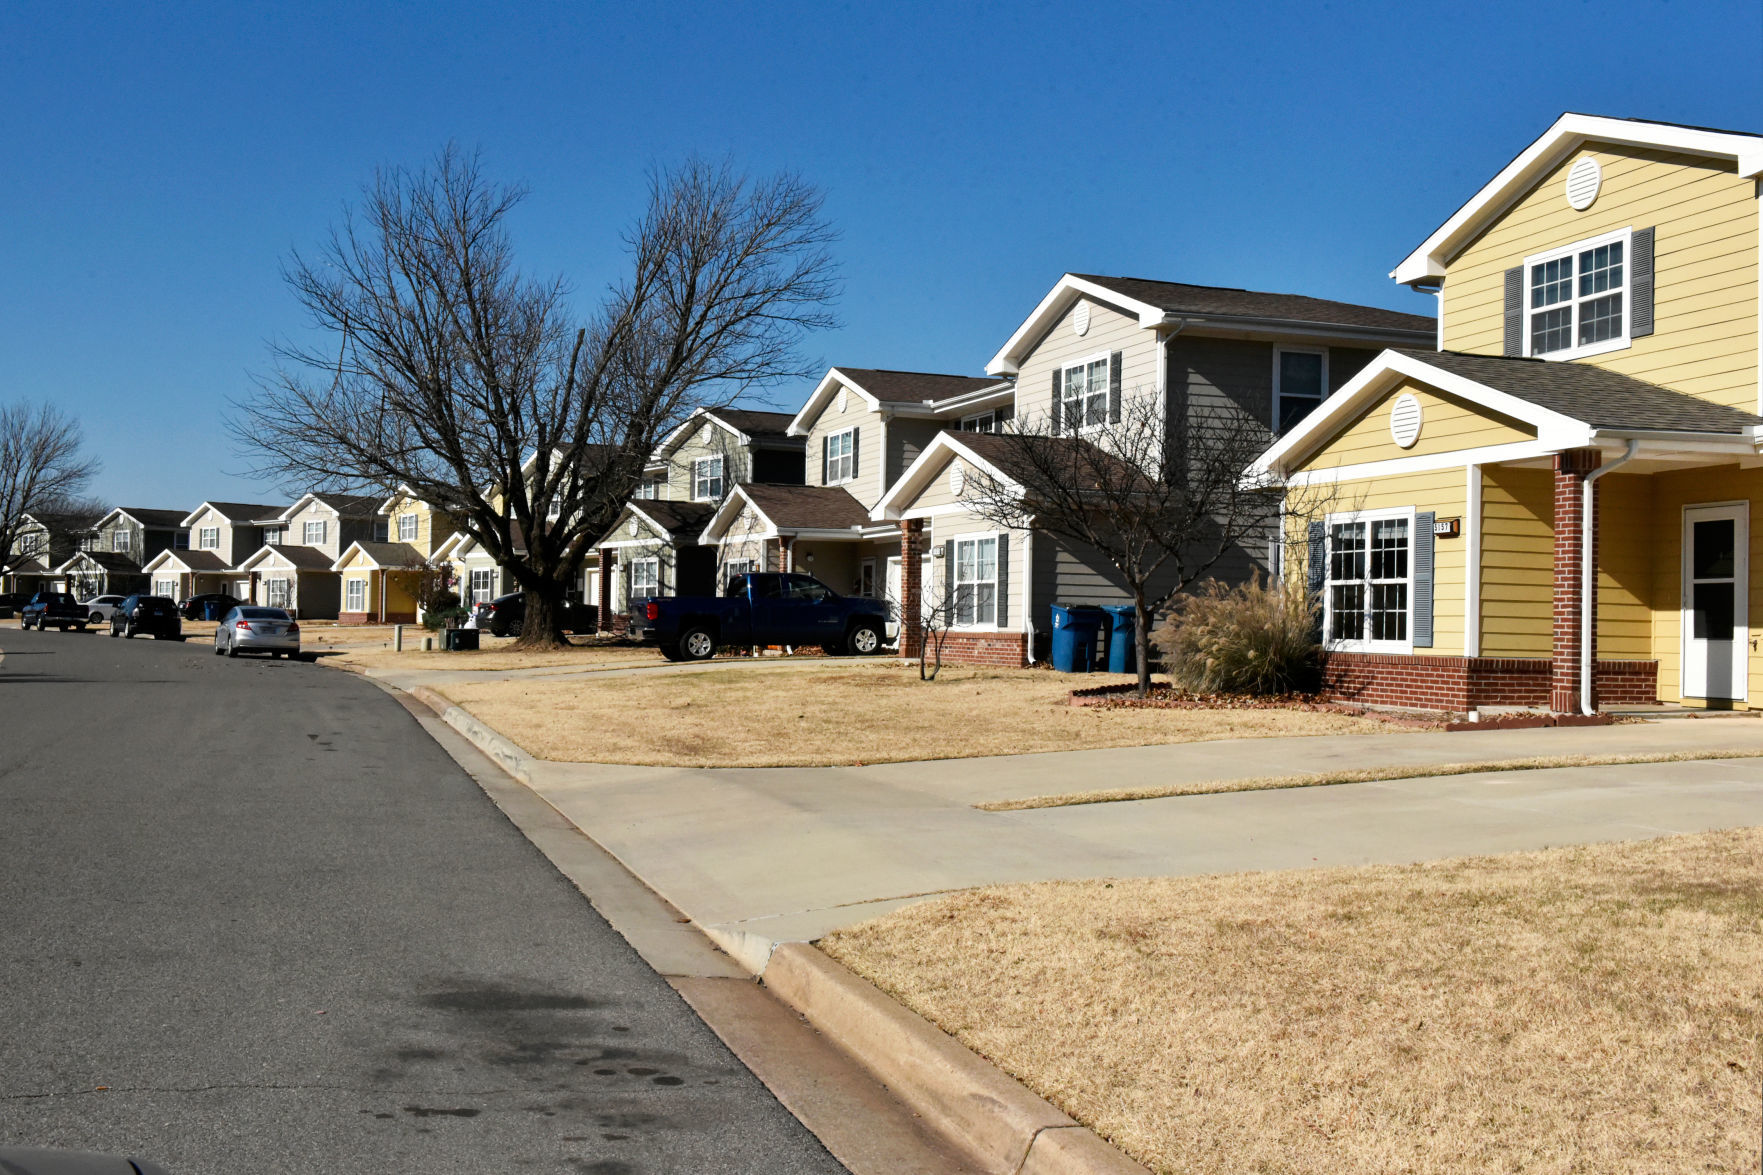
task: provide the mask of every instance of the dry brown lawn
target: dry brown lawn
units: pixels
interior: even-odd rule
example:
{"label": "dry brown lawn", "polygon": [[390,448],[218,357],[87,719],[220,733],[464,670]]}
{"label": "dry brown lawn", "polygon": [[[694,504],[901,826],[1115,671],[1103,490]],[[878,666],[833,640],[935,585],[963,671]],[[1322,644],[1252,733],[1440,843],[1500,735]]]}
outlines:
{"label": "dry brown lawn", "polygon": [[829,937],[821,946],[1158,1172],[1366,1174],[1752,1172],[1758,1166],[1760,1026],[1763,1004],[1763,828],[1398,867],[986,888],[924,903]]}
{"label": "dry brown lawn", "polygon": [[[1073,708],[1066,703],[1072,679],[1043,670],[944,669],[934,683],[919,682],[916,667],[872,663],[857,665],[819,663],[810,668],[744,666],[593,681],[448,683],[441,691],[538,757],[552,760],[712,767],[817,766],[906,761],[1187,742],[1207,739],[1374,732],[1398,729],[1375,719],[1336,713],[1275,710],[1172,710]],[[1102,684],[1126,678],[1094,675],[1083,684]]]}
{"label": "dry brown lawn", "polygon": [[514,650],[514,638],[499,638],[483,633],[478,651],[439,652],[440,636],[436,637],[437,651],[421,652],[420,641],[425,632],[406,628],[404,651],[392,652],[390,632],[381,640],[349,646],[335,644],[321,651],[336,653],[326,661],[364,668],[459,672],[549,668],[589,670],[657,666],[665,663],[653,649],[620,644],[576,643],[569,648],[542,652]]}

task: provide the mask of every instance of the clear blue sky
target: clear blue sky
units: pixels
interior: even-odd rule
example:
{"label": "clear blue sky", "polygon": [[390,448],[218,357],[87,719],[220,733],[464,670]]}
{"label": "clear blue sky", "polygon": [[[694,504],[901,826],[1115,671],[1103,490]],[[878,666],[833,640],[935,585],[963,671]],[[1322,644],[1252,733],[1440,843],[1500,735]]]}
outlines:
{"label": "clear blue sky", "polygon": [[[6,5],[0,8],[0,216],[7,230],[0,293],[0,399],[51,397],[79,414],[106,469],[94,489],[109,502],[175,508],[210,498],[273,500],[273,489],[241,478],[220,424],[225,401],[266,365],[266,340],[303,329],[277,268],[291,247],[312,245],[379,163],[420,163],[448,138],[482,149],[491,172],[533,188],[514,226],[527,267],[566,274],[586,297],[620,272],[619,232],[640,207],[645,167],[693,153],[729,154],[753,171],[791,167],[826,189],[846,282],[841,329],[811,340],[809,355],[826,363],[976,373],[1063,270],[1092,271],[1303,293],[1431,313],[1431,301],[1387,280],[1392,265],[1564,109],[1763,131],[1763,4],[1637,4],[1590,4],[668,4],[471,6],[460,4],[211,5]],[[806,389],[782,388],[777,398],[794,409]]]}

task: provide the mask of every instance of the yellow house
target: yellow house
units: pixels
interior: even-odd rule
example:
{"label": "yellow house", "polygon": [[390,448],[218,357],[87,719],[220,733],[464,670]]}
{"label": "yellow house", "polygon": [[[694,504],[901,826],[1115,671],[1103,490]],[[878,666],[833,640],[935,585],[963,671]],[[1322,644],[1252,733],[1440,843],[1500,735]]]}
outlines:
{"label": "yellow house", "polygon": [[400,487],[377,511],[386,517],[386,541],[357,540],[344,551],[330,568],[341,575],[341,604],[338,619],[343,624],[388,623],[413,623],[421,618],[418,596],[422,576],[437,573],[454,578],[445,552],[455,528],[452,516],[417,498],[407,487]]}
{"label": "yellow house", "polygon": [[1763,581],[1751,516],[1763,498],[1763,385],[1759,381],[1759,177],[1763,175],[1763,136],[1569,113],[1531,144],[1401,262],[1391,277],[1439,297],[1438,349],[1386,350],[1269,450],[1251,472],[1283,483],[1308,587],[1320,597],[1332,692],[1371,702],[1467,710],[1508,704],[1589,713],[1604,705],[1660,701],[1741,709],[1763,698]]}

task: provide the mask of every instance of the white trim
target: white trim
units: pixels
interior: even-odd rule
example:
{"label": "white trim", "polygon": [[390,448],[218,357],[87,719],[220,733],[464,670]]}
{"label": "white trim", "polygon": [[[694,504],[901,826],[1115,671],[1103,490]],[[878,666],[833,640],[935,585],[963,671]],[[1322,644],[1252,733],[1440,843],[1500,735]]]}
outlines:
{"label": "white trim", "polygon": [[[1522,312],[1522,352],[1524,356],[1556,361],[1577,359],[1629,348],[1631,344],[1632,225],[1563,246],[1539,252],[1526,257],[1522,264],[1521,302]],[[1618,292],[1622,295],[1621,331],[1618,336],[1595,343],[1582,345],[1575,343],[1566,348],[1535,354],[1532,350],[1531,270],[1534,266],[1569,257],[1574,258],[1574,266],[1568,281],[1573,290],[1566,302],[1552,304],[1546,311],[1569,309],[1569,338],[1578,338],[1580,303]],[[1581,296],[1577,291],[1580,279],[1578,256],[1581,252],[1617,242],[1623,243],[1623,282],[1617,291],[1607,290],[1595,295]]]}
{"label": "white trim", "polygon": [[[1679,559],[1680,599],[1679,694],[1684,697],[1738,701],[1748,701],[1749,654],[1750,648],[1749,590],[1750,504],[1747,499],[1730,501],[1686,503],[1680,508],[1680,552]],[[1729,695],[1713,693],[1711,681],[1703,684],[1707,692],[1693,695],[1687,691],[1690,643],[1693,639],[1693,612],[1691,606],[1693,540],[1689,523],[1691,511],[1735,511],[1737,515],[1735,530],[1734,619],[1733,641],[1735,654],[1731,684],[1734,692]]]}
{"label": "white trim", "polygon": [[878,413],[878,441],[877,450],[878,458],[874,463],[876,467],[876,496],[878,500],[885,494],[887,487],[888,445],[887,436],[889,415],[885,413]]}
{"label": "white trim", "polygon": [[[344,580],[344,590],[343,611],[365,613],[369,610],[370,583],[368,579],[359,577],[349,577]],[[361,607],[352,606],[351,598],[357,585],[360,585]]]}
{"label": "white trim", "polygon": [[[1320,357],[1320,372],[1319,393],[1315,400],[1314,411],[1329,399],[1329,349],[1325,347],[1293,346],[1277,344],[1272,349],[1272,365],[1271,422],[1277,431],[1281,417],[1281,399],[1284,394],[1281,388],[1281,359],[1284,354],[1312,354]],[[1293,399],[1307,399],[1310,397],[1294,396]]]}
{"label": "white trim", "polygon": [[1570,113],[1562,116],[1463,205],[1389,274],[1394,280],[1407,284],[1445,277],[1446,264],[1460,246],[1478,232],[1484,222],[1503,213],[1561,161],[1589,141],[1654,148],[1734,160],[1739,178],[1754,178],[1763,172],[1763,137]]}
{"label": "white trim", "polygon": [[1018,374],[1020,360],[1026,356],[1029,343],[1038,339],[1069,310],[1072,303],[1085,296],[1136,317],[1140,327],[1149,328],[1164,323],[1169,317],[1162,308],[1123,295],[1091,281],[1066,273],[1056,283],[985,367],[987,374],[1001,376]]}
{"label": "white trim", "polygon": [[[692,459],[690,471],[692,500],[699,502],[720,502],[726,495],[728,483],[726,457],[720,454],[711,456]],[[716,474],[714,478],[700,477],[699,467],[712,462],[716,464]],[[700,494],[700,481],[707,482],[714,481],[718,491],[713,494]]]}
{"label": "white trim", "polygon": [[908,517],[927,517],[932,515],[916,513],[910,515],[902,513],[900,502],[913,499],[923,493],[930,480],[941,470],[941,462],[950,455],[960,457],[987,474],[1011,492],[1021,494],[1023,486],[981,457],[958,439],[960,434],[940,431],[870,512],[870,518],[876,522],[893,521]]}
{"label": "white trim", "polygon": [[842,387],[853,391],[864,400],[872,411],[880,409],[880,401],[843,374],[836,366],[828,370],[786,429],[786,436],[807,436],[813,420],[818,418],[824,411],[824,402]]}
{"label": "white trim", "polygon": [[1583,714],[1594,714],[1594,646],[1597,620],[1596,601],[1597,566],[1595,555],[1597,550],[1596,483],[1600,478],[1633,460],[1639,445],[1638,440],[1630,439],[1623,454],[1612,462],[1602,463],[1582,479],[1581,558],[1581,619],[1579,668],[1580,672],[1580,709]]}
{"label": "white trim", "polygon": [[[842,486],[855,481],[856,477],[850,470],[856,463],[857,454],[856,447],[858,425],[850,425],[835,431],[824,433],[822,437],[823,445],[823,459],[824,465],[822,487]],[[831,453],[831,444],[835,437],[849,436],[851,440],[850,449],[839,459],[846,462],[846,472],[843,477],[835,478],[831,477],[833,460]]]}
{"label": "white trim", "polygon": [[[1107,349],[1078,358],[1063,360],[1058,365],[1060,376],[1060,410],[1058,435],[1080,437],[1089,432],[1106,427],[1110,414],[1110,396],[1114,377],[1113,352]],[[1090,366],[1100,361],[1105,371],[1104,384],[1102,395],[1103,401],[1102,419],[1094,424],[1088,422],[1087,403],[1083,405],[1085,422],[1074,429],[1069,423],[1067,405],[1068,374],[1074,369],[1081,368],[1086,372],[1085,401],[1091,394],[1087,386],[1087,372]],[[1124,352],[1121,361],[1124,367]]]}
{"label": "white trim", "polygon": [[1480,657],[1481,623],[1481,572],[1483,485],[1483,468],[1479,463],[1465,465],[1466,481],[1466,495],[1464,521],[1465,573],[1464,656]]}
{"label": "white trim", "polygon": [[1400,641],[1365,639],[1336,641],[1329,638],[1333,617],[1331,579],[1325,564],[1323,583],[1323,644],[1330,652],[1356,652],[1386,654],[1412,654],[1414,630],[1414,550],[1416,535],[1416,508],[1410,506],[1365,510],[1355,510],[1328,514],[1324,520],[1324,559],[1332,564],[1331,534],[1334,526],[1358,523],[1366,524],[1364,555],[1366,570],[1365,584],[1367,593],[1363,609],[1366,625],[1370,624],[1371,598],[1372,523],[1380,520],[1403,519],[1408,523],[1405,638]]}
{"label": "white trim", "polygon": [[1559,450],[1543,442],[1529,441],[1479,447],[1449,452],[1301,471],[1284,478],[1284,484],[1294,487],[1434,471],[1470,463],[1489,464],[1526,460],[1550,456]]}
{"label": "white trim", "polygon": [[[1034,650],[1035,632],[1032,616],[1031,590],[1033,571],[1032,547],[1034,534],[1032,528],[1020,531],[1023,556],[1023,566],[1021,578],[1023,585],[1020,611],[1022,615],[1021,624],[1025,639],[1025,655],[1027,664],[1031,666],[1036,663]],[[1017,544],[1013,542],[1010,546],[1014,548]]]}
{"label": "white trim", "polygon": [[[997,431],[997,409],[991,408],[965,415],[959,418],[957,422],[957,431],[992,433]],[[986,428],[966,428],[969,422],[976,422],[986,420]]]}
{"label": "white trim", "polygon": [[633,600],[638,598],[635,572],[640,566],[653,565],[654,571],[654,584],[651,595],[658,596],[663,592],[660,577],[660,560],[658,556],[649,556],[630,560],[627,565],[628,573],[625,577],[626,597],[627,605]]}
{"label": "white trim", "polygon": [[[1757,308],[1758,338],[1756,355],[1763,356],[1763,281],[1758,281]],[[1758,208],[1757,228],[1760,245],[1760,253],[1763,253],[1763,184],[1756,189],[1756,201]],[[1763,415],[1763,362],[1759,362],[1758,380],[1757,415]],[[1655,296],[1657,291],[1657,253],[1655,247]],[[1657,329],[1657,316],[1655,312],[1655,329]],[[1758,260],[1763,264],[1763,255]]]}
{"label": "white trim", "polygon": [[[948,559],[944,560],[947,595],[950,605],[949,627],[951,631],[970,632],[1000,632],[996,619],[999,600],[998,583],[998,537],[1005,532],[994,529],[956,533],[936,541],[938,548],[967,541],[978,543],[989,539],[993,542],[994,570],[991,580],[974,579],[974,587],[990,582],[993,588],[993,615],[990,622],[963,624],[956,623],[954,612],[956,593],[959,584],[954,575],[959,562],[958,551],[953,563]],[[977,590],[975,596],[975,614],[978,615]]]}

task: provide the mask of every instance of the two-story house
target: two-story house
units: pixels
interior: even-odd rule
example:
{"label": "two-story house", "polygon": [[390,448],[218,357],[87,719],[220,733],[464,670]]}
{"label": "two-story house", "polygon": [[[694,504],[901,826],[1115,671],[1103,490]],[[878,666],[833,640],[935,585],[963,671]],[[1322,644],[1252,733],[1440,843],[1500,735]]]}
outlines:
{"label": "two-story house", "polygon": [[[1306,296],[1069,273],[1059,280],[986,366],[993,377],[1013,379],[1013,429],[1047,437],[1051,444],[1085,445],[1128,411],[1146,411],[1164,436],[1176,439],[1192,428],[1225,420],[1271,437],[1296,426],[1351,380],[1383,347],[1431,345],[1437,328],[1430,317]],[[1019,448],[1001,437],[948,427],[927,444],[870,511],[872,521],[897,529],[901,614],[912,629],[926,597],[968,602],[956,608],[944,654],[952,659],[1019,665],[1042,656],[1050,636],[1050,605],[1128,603],[1131,599],[1119,574],[1101,554],[1042,531],[1001,527],[974,509],[975,488],[1031,481],[1009,467]],[[1212,569],[1218,578],[1235,579],[1267,566],[1278,545],[1271,535]]]}
{"label": "two-story house", "polygon": [[125,594],[149,590],[150,583],[143,567],[162,551],[187,548],[190,534],[183,524],[187,511],[119,506],[100,519],[82,542],[81,548],[54,570],[66,585],[64,589],[82,600],[99,594]]}
{"label": "two-story house", "polygon": [[277,518],[285,507],[277,505],[206,501],[179,523],[190,538],[187,547],[168,548],[147,561],[143,568],[153,593],[181,601],[202,594],[227,594],[239,599],[248,599],[249,577],[238,566],[265,544],[265,520]]}
{"label": "two-story house", "polygon": [[21,516],[0,580],[0,594],[20,593],[27,596],[43,590],[60,590],[55,570],[78,550],[83,537],[90,534],[99,517],[95,514],[71,514],[40,512]]}
{"label": "two-story house", "polygon": [[1504,167],[1395,268],[1393,279],[1439,295],[1438,347],[1385,350],[1256,464],[1297,491],[1328,487],[1334,500],[1320,516],[1293,518],[1307,547],[1306,583],[1321,601],[1331,689],[1367,701],[1465,711],[1509,704],[1590,713],[1603,704],[1669,701],[1691,706],[1746,707],[1763,698],[1763,603],[1753,515],[1763,503],[1763,384],[1759,359],[1760,188],[1763,135],[1568,113]]}
{"label": "two-story house", "polygon": [[454,517],[417,497],[408,487],[402,486],[378,507],[386,521],[383,540],[355,539],[331,566],[342,578],[342,607],[337,619],[344,624],[385,623],[413,623],[421,619],[419,600],[420,579],[437,573],[454,577],[448,555],[459,542]]}
{"label": "two-story house", "polygon": [[385,542],[388,520],[378,511],[384,499],[373,496],[309,493],[278,514],[260,520],[265,530],[265,544],[237,565],[247,587],[246,597],[251,603],[288,609],[301,619],[336,619],[342,608],[342,578],[334,566],[347,548],[356,541]]}

